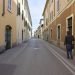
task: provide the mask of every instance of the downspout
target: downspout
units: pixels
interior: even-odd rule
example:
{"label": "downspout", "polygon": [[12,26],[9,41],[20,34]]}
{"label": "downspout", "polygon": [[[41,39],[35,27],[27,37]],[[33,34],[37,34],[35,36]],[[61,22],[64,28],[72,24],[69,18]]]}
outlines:
{"label": "downspout", "polygon": [[3,11],[2,16],[4,16],[5,12],[5,0],[3,0]]}

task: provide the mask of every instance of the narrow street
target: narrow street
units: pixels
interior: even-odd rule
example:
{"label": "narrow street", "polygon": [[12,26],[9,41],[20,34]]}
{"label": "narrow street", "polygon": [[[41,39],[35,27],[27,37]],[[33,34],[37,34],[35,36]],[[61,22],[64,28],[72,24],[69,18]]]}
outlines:
{"label": "narrow street", "polygon": [[66,53],[60,49],[51,44],[50,44],[45,41],[38,39],[34,39],[34,38],[28,41],[29,42],[24,43],[20,46],[18,46],[9,50],[4,53],[0,55],[0,75],[75,75],[75,66],[74,61],[75,59],[71,60],[72,59],[67,59],[66,57]]}

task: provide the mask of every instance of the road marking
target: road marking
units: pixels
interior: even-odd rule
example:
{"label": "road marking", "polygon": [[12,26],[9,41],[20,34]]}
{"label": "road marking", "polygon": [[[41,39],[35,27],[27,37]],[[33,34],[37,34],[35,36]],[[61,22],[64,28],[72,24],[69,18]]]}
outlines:
{"label": "road marking", "polygon": [[58,53],[52,48],[46,45],[49,50],[56,58],[62,62],[62,65],[63,63],[65,67],[74,75],[75,75],[75,66],[70,63],[65,59]]}
{"label": "road marking", "polygon": [[33,48],[36,49],[40,49],[38,48]]}
{"label": "road marking", "polygon": [[51,53],[59,59],[69,71],[74,75],[75,75],[75,72],[64,62],[61,58],[51,51]]}
{"label": "road marking", "polygon": [[[49,49],[50,47],[52,50],[53,51],[59,56],[62,58],[60,59],[62,59],[70,66],[75,70],[75,65],[73,65],[70,63],[65,59],[57,52],[54,50],[54,48],[48,45],[47,45]],[[64,51],[60,50],[60,51],[65,53],[66,54]],[[48,50],[52,51],[50,49]],[[59,49],[59,48],[58,47],[58,49]]]}
{"label": "road marking", "polygon": [[[52,48],[51,49],[53,49],[54,52],[65,62],[73,69],[75,70],[75,65],[73,65],[70,63],[65,59],[58,53]],[[51,51],[52,50],[50,50],[50,51]]]}
{"label": "road marking", "polygon": [[32,39],[32,42],[34,40],[35,41],[39,39]]}
{"label": "road marking", "polygon": [[[61,50],[59,51],[63,53],[66,54],[65,51]],[[59,50],[61,48],[55,47],[56,48]],[[53,49],[54,49],[53,46],[54,45],[51,45]]]}

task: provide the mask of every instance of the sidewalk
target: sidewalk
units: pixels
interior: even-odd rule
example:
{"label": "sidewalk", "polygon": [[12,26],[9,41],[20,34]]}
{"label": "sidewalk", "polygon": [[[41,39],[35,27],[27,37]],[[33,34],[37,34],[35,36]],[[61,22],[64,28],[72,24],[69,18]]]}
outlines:
{"label": "sidewalk", "polygon": [[29,40],[26,41],[25,41],[22,43],[18,44],[15,46],[11,48],[6,50],[4,47],[4,49],[0,49],[0,54],[2,54],[10,50],[13,50],[24,46]]}
{"label": "sidewalk", "polygon": [[44,42],[47,47],[48,44],[48,47],[53,49],[54,50],[60,55],[62,56],[60,57],[62,57],[70,63],[75,66],[75,57],[74,55],[73,59],[67,59],[67,56],[66,51],[52,44],[45,41]]}
{"label": "sidewalk", "polygon": [[3,62],[7,63],[11,62],[11,61],[22,53],[24,52],[27,47],[28,43],[23,43],[21,44],[20,44],[13,48],[9,49],[5,51],[1,54],[0,55],[0,63],[5,63]]}

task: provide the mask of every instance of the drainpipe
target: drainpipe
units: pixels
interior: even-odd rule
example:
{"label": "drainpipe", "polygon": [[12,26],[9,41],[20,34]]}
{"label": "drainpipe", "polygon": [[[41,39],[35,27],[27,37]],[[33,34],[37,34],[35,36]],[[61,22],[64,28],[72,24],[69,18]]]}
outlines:
{"label": "drainpipe", "polygon": [[5,0],[3,0],[3,11],[2,16],[4,16],[5,12]]}

